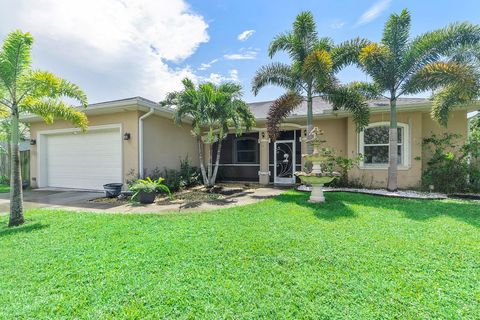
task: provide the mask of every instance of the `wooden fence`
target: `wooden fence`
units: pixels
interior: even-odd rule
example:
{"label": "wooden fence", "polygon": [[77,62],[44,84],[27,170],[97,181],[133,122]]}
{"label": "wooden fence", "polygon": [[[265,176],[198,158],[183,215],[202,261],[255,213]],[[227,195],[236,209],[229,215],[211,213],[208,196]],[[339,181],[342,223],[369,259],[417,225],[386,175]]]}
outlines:
{"label": "wooden fence", "polygon": [[[30,181],[30,150],[20,151],[20,159],[21,167],[22,181]],[[5,178],[10,179],[10,163],[8,155],[5,153],[0,153],[0,178],[7,177]]]}

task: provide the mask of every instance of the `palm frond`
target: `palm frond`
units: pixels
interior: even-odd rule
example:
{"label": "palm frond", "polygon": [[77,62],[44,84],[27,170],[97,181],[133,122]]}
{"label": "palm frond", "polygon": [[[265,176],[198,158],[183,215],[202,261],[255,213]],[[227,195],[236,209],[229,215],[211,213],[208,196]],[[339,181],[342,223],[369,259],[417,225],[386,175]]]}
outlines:
{"label": "palm frond", "polygon": [[333,71],[337,72],[341,69],[349,65],[360,65],[359,56],[362,49],[372,43],[368,40],[360,38],[356,38],[351,40],[346,41],[336,46],[331,50],[331,54],[333,63]]}
{"label": "palm frond", "polygon": [[302,74],[304,78],[311,79],[316,79],[317,82],[321,83],[327,80],[330,75],[332,70],[333,64],[331,56],[327,51],[323,50],[315,50],[308,55],[305,60],[302,67]]}
{"label": "palm frond", "polygon": [[392,54],[389,49],[385,46],[380,44],[372,43],[361,49],[359,56],[359,60],[363,69],[372,77],[381,90],[386,90],[390,89],[393,84],[392,82],[395,80],[395,75],[391,71],[392,62],[393,58]]}
{"label": "palm frond", "polygon": [[280,123],[284,119],[296,108],[299,107],[303,100],[303,98],[295,92],[291,91],[284,94],[274,101],[269,110],[267,118],[267,129],[271,140],[275,141],[278,135]]}
{"label": "palm frond", "polygon": [[395,68],[401,64],[403,56],[407,49],[410,31],[411,23],[411,18],[409,12],[405,9],[399,14],[392,14],[386,24],[383,33],[383,37],[381,41],[382,44],[389,48],[390,52],[393,54],[395,62]]}
{"label": "palm frond", "polygon": [[28,33],[24,33],[19,30],[17,30],[10,33],[5,39],[2,47],[0,51],[0,80],[8,91],[12,94],[15,89],[18,79],[26,72],[30,70],[31,62],[31,48],[33,41],[33,37]]}
{"label": "palm frond", "polygon": [[475,71],[471,66],[454,61],[445,62],[441,61],[428,64],[414,74],[403,84],[401,94],[414,94],[426,91],[427,90],[434,90],[449,85],[457,85],[474,90],[477,86],[477,76]]}
{"label": "palm frond", "polygon": [[294,42],[293,35],[290,33],[282,33],[278,35],[274,37],[274,38],[271,42],[268,49],[268,55],[271,59],[277,53],[281,51],[285,51],[289,53],[290,54],[294,54]]}
{"label": "palm frond", "polygon": [[338,110],[342,109],[351,112],[353,120],[356,125],[357,131],[363,130],[369,123],[370,111],[366,99],[370,97],[372,93],[375,89],[366,84],[353,83],[349,85],[341,85],[332,87],[325,93],[324,98],[332,104],[334,110]]}
{"label": "palm frond", "polygon": [[401,69],[406,74],[412,74],[426,65],[439,60],[457,47],[475,45],[480,42],[480,26],[466,22],[461,23],[454,23],[440,29],[425,33],[415,38],[410,44],[404,55]]}
{"label": "palm frond", "polygon": [[442,125],[446,127],[448,123],[449,116],[451,112],[454,108],[464,106],[464,105],[472,102],[478,95],[478,90],[470,90],[470,88],[466,88],[459,85],[448,85],[441,90],[436,93],[432,96],[433,104],[431,114],[432,118],[439,122]]}
{"label": "palm frond", "polygon": [[274,63],[267,65],[263,66],[259,69],[257,71],[252,81],[252,92],[256,95],[258,94],[259,90],[268,85],[276,85],[288,90],[296,91],[300,89],[299,86],[298,79],[293,72],[291,67],[285,64],[281,63]]}
{"label": "palm frond", "polygon": [[42,98],[26,97],[23,101],[20,107],[26,112],[40,116],[47,123],[51,124],[56,119],[60,119],[68,121],[85,131],[88,126],[88,120],[85,114],[60,100],[47,98]]}
{"label": "palm frond", "polygon": [[37,98],[47,97],[52,99],[69,98],[77,101],[84,107],[88,106],[87,96],[86,95],[79,86],[57,76],[50,72],[37,70],[28,73],[23,76],[19,84],[19,90],[17,99],[20,104],[21,100],[27,96]]}

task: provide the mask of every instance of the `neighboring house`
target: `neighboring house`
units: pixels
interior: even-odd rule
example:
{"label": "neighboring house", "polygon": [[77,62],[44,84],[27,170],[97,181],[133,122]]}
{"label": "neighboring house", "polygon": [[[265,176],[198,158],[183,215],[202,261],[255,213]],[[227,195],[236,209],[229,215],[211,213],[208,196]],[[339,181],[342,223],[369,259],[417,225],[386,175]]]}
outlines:
{"label": "neighboring house", "polygon": [[[125,181],[132,172],[147,174],[156,168],[166,168],[179,169],[180,159],[188,155],[193,165],[198,166],[197,145],[187,120],[182,127],[176,126],[172,121],[174,110],[160,107],[157,103],[138,97],[128,99],[92,104],[86,110],[90,125],[88,132],[83,134],[66,122],[58,121],[51,125],[45,124],[40,118],[33,116],[24,117],[23,121],[30,123],[31,137],[37,143],[31,146],[31,184],[35,187],[47,187],[101,189],[104,183]],[[256,118],[256,126],[239,137],[230,133],[223,144],[219,179],[225,181],[249,181],[264,184],[291,184],[296,182],[293,172],[302,169],[303,163],[301,154],[306,152],[306,144],[302,140],[306,135],[306,104],[302,105],[281,125],[282,131],[276,142],[271,142],[268,138],[265,125],[270,102],[249,104]],[[327,146],[335,148],[337,154],[353,157],[360,153],[364,155],[364,160],[359,167],[351,170],[349,178],[368,187],[385,187],[387,177],[389,107],[387,101],[371,101],[371,125],[359,134],[350,114],[343,111],[333,111],[331,105],[319,98],[314,98],[314,124],[324,131]],[[420,183],[422,169],[428,156],[422,149],[422,139],[446,130],[430,118],[431,103],[427,99],[406,98],[398,100],[399,144],[399,165],[398,182],[400,188],[418,187]],[[467,112],[479,109],[478,104],[451,113],[447,131],[467,136]]]}

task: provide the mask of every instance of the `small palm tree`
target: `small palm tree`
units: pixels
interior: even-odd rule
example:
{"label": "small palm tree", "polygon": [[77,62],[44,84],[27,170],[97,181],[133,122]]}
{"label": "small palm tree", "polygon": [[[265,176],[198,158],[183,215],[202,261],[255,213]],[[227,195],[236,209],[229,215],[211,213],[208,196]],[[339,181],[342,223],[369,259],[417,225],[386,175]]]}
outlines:
{"label": "small palm tree", "polygon": [[[290,65],[276,62],[262,67],[257,71],[252,82],[252,90],[255,95],[264,87],[268,85],[274,85],[284,88],[287,92],[276,100],[271,107],[267,124],[270,137],[274,140],[279,130],[279,123],[293,110],[299,106],[305,97],[307,102],[307,130],[309,134],[313,127],[313,114],[312,107],[314,95],[319,95],[331,102],[335,109],[343,108],[352,112],[359,130],[369,123],[369,110],[364,96],[375,96],[375,87],[359,83],[354,83],[350,85],[341,85],[334,75],[345,66],[354,62],[362,47],[368,44],[367,40],[355,39],[344,43],[336,47],[330,38],[318,38],[315,21],[311,12],[302,12],[296,17],[292,31],[277,35],[270,44],[268,52],[270,58],[280,51],[286,52],[292,61]],[[311,151],[311,146],[309,146],[309,154]]]}
{"label": "small palm tree", "polygon": [[7,36],[0,51],[0,110],[8,120],[10,127],[8,134],[10,142],[11,173],[10,210],[9,226],[21,225],[24,221],[22,185],[20,168],[19,153],[20,128],[19,119],[20,114],[25,113],[35,114],[41,117],[48,123],[52,123],[56,117],[70,121],[75,125],[85,130],[88,123],[85,114],[75,109],[63,101],[65,97],[80,102],[83,106],[87,106],[87,98],[81,89],[77,86],[48,72],[32,69],[31,62],[31,50],[33,39],[31,35],[17,30]]}
{"label": "small palm tree", "polygon": [[[161,102],[161,105],[174,107],[176,109],[175,118],[175,122],[180,126],[184,117],[189,117],[192,121],[192,132],[197,139],[199,154],[199,160],[203,179],[205,187],[210,187],[215,184],[221,153],[222,141],[228,133],[230,128],[234,129],[237,135],[241,134],[242,130],[249,130],[254,124],[254,117],[246,103],[241,99],[242,95],[242,89],[240,85],[229,82],[218,85],[209,82],[201,84],[197,87],[190,79],[184,79],[182,83],[184,87],[182,91],[168,93],[165,100]],[[210,153],[207,168],[205,168],[203,156],[204,153],[203,148],[204,143],[208,143],[212,146],[217,141],[217,152],[215,162],[215,166],[213,168],[213,148],[208,149]]]}
{"label": "small palm tree", "polygon": [[443,126],[447,124],[449,113],[452,109],[466,103],[478,95],[478,84],[476,72],[467,64],[460,60],[448,59],[448,57],[456,48],[477,45],[480,41],[480,27],[469,23],[453,23],[441,29],[425,33],[410,40],[411,17],[407,10],[403,10],[400,14],[392,14],[384,27],[382,40],[378,43],[370,43],[362,48],[356,62],[372,79],[374,83],[390,102],[389,161],[387,189],[393,191],[397,189],[397,163],[398,159],[397,146],[398,139],[396,102],[400,96],[416,94],[429,90],[435,90],[433,97],[432,117],[438,120]]}

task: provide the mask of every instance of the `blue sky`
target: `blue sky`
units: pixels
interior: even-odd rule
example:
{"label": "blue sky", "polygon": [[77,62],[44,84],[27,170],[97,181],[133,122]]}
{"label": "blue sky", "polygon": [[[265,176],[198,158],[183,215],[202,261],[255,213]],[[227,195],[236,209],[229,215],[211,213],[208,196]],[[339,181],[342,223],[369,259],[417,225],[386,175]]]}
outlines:
{"label": "blue sky", "polygon": [[[17,0],[0,0],[0,37],[4,37],[9,31],[18,28],[31,32],[35,38],[34,53],[34,63],[36,67],[50,70],[78,84],[87,92],[91,103],[140,95],[153,100],[160,100],[166,92],[180,88],[180,79],[187,76],[197,81],[239,81],[244,87],[245,98],[248,102],[275,99],[282,91],[274,87],[264,88],[256,98],[250,93],[250,82],[257,68],[272,61],[287,61],[287,57],[281,54],[269,60],[266,53],[269,42],[278,33],[289,30],[297,14],[304,10],[312,11],[316,20],[319,34],[333,38],[336,43],[359,36],[379,41],[384,23],[390,14],[406,8],[412,13],[412,36],[441,27],[451,22],[468,20],[480,24],[480,0],[437,1],[401,0],[322,0],[232,1],[210,0],[92,0],[76,1],[48,0],[39,1]],[[347,68],[339,76],[342,81],[365,80],[365,75],[353,68]]]}

